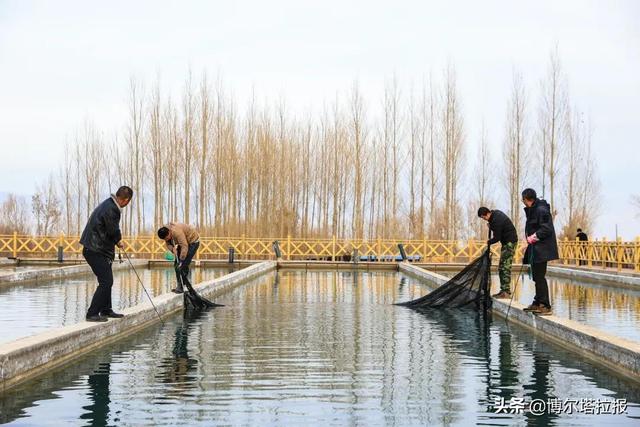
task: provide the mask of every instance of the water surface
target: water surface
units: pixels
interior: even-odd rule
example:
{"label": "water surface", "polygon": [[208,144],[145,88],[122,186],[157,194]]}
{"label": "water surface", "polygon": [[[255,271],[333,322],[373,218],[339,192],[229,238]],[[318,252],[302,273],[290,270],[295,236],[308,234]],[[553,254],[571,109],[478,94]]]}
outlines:
{"label": "water surface", "polygon": [[[490,322],[470,310],[421,313],[391,304],[424,294],[425,289],[397,272],[274,272],[233,290],[216,300],[228,304],[193,318],[174,317],[163,327],[157,326],[90,355],[65,368],[23,386],[0,399],[1,421],[17,425],[203,425],[364,425],[614,425],[637,425],[640,420],[640,387],[589,363],[577,356],[497,320]],[[603,399],[628,398],[627,415],[569,415],[535,417],[529,414],[495,414],[494,405],[498,398],[551,399]]]}

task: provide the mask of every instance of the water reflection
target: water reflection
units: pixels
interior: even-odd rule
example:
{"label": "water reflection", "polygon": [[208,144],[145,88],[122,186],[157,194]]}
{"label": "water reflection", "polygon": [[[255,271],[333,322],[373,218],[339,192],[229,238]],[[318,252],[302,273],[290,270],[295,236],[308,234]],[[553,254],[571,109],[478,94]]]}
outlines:
{"label": "water reflection", "polygon": [[97,427],[105,427],[109,425],[108,423],[110,398],[109,387],[110,363],[101,363],[96,370],[88,376],[87,382],[89,390],[87,394],[91,404],[81,407],[88,412],[81,415],[79,419],[88,420],[86,426]]}
{"label": "water reflection", "polygon": [[190,332],[197,336],[197,331],[200,326],[197,321],[205,313],[201,311],[189,310],[184,312],[183,319],[181,323],[175,328],[174,337],[174,341],[170,357],[162,358],[159,364],[159,368],[160,372],[157,376],[158,381],[167,385],[166,394],[157,399],[157,403],[169,403],[177,400],[186,395],[188,391],[197,387],[196,376],[198,360],[189,356],[188,347]]}

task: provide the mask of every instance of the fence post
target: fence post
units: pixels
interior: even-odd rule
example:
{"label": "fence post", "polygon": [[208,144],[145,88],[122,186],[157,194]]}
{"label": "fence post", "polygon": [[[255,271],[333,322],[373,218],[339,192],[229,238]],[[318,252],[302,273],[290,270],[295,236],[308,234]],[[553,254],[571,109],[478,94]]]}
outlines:
{"label": "fence post", "polygon": [[291,237],[289,233],[287,236],[287,243],[286,252],[287,260],[291,261]]}
{"label": "fence post", "polygon": [[621,270],[622,256],[623,255],[622,250],[621,241],[621,237],[616,238],[616,256],[617,270],[619,271]]}
{"label": "fence post", "polygon": [[473,242],[471,238],[470,239],[469,237],[467,246],[468,254],[468,261],[470,264],[473,260],[473,253],[474,251],[472,250]]}
{"label": "fence post", "polygon": [[57,254],[58,260],[60,263],[63,258],[64,247],[63,242],[63,233],[60,233],[58,238],[57,249]]}
{"label": "fence post", "polygon": [[244,233],[241,235],[241,239],[240,246],[238,256],[241,260],[242,258],[240,257],[244,256],[245,248],[246,243],[245,242],[246,237]]}
{"label": "fence post", "polygon": [[634,266],[634,270],[636,271],[640,271],[640,236],[639,236],[635,238],[634,257],[634,261],[635,259]]}
{"label": "fence post", "polygon": [[332,237],[332,261],[336,262],[335,261],[336,255],[336,237],[334,234]]}
{"label": "fence post", "polygon": [[13,242],[12,247],[13,245],[12,252],[13,258],[17,258],[17,232],[14,231],[13,236]]}
{"label": "fence post", "polygon": [[587,242],[587,263],[588,267],[592,267],[593,263],[592,261],[593,259],[593,253],[594,245],[592,241],[588,241],[590,242]]}
{"label": "fence post", "polygon": [[426,237],[423,233],[422,240],[422,257],[421,262],[426,262],[427,248],[427,244]]}

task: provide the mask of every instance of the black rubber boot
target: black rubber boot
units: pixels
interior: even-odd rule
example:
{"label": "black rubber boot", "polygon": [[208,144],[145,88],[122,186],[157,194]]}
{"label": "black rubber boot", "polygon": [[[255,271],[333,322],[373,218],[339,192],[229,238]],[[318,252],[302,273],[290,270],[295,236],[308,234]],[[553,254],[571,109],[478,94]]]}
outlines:
{"label": "black rubber boot", "polygon": [[104,311],[100,313],[101,316],[111,318],[123,318],[124,316],[123,314],[117,313],[112,310],[108,310],[110,311]]}
{"label": "black rubber boot", "polygon": [[108,321],[108,317],[97,314],[99,315],[87,315],[86,317],[86,321],[91,322],[106,322]]}

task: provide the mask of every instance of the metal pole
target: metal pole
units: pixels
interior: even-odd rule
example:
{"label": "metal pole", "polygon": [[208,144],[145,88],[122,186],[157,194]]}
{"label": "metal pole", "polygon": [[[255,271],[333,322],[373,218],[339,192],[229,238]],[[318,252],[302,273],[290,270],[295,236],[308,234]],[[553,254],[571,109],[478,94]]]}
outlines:
{"label": "metal pole", "polygon": [[160,321],[163,326],[165,325],[163,320],[158,311],[141,279],[137,271],[133,265],[129,256],[127,252],[123,249],[122,248],[122,252],[124,252],[125,256],[127,259],[136,276],[138,281],[142,287],[149,300],[157,315]]}

